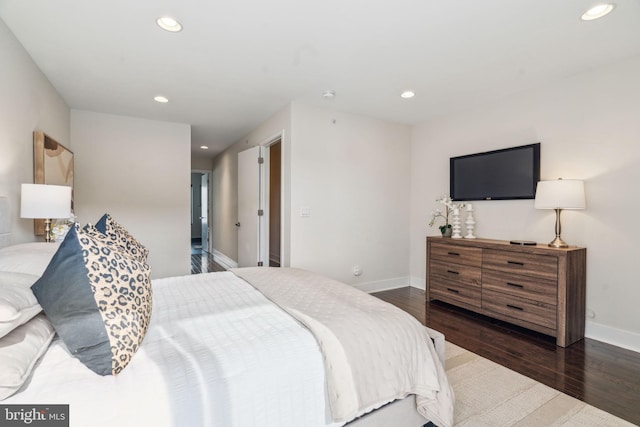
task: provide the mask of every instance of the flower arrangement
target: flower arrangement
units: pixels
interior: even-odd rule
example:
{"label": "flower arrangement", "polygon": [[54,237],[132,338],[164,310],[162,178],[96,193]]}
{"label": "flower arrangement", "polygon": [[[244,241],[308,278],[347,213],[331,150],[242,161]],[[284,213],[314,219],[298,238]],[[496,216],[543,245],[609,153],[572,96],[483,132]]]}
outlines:
{"label": "flower arrangement", "polygon": [[77,218],[73,213],[71,218],[59,220],[54,220],[53,224],[52,224],[50,233],[52,241],[57,242],[61,242],[65,237],[71,226],[76,222]]}
{"label": "flower arrangement", "polygon": [[446,223],[443,225],[439,226],[440,231],[443,236],[450,235],[451,225],[449,222],[449,214],[455,209],[459,209],[464,207],[466,205],[463,203],[453,203],[451,198],[447,195],[443,195],[435,201],[444,205],[444,214],[441,209],[437,209],[432,212],[430,221],[428,226],[432,227],[439,218],[443,218]]}

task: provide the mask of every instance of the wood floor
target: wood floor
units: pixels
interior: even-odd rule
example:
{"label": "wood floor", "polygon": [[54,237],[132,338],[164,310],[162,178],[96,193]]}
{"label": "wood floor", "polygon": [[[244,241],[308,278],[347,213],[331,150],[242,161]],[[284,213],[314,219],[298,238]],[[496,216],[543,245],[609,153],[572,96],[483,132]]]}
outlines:
{"label": "wood floor", "polygon": [[425,303],[425,292],[409,287],[372,294],[407,311],[424,324],[443,333],[448,341],[565,393],[640,426],[640,354],[586,338],[566,348],[557,347],[553,338],[524,329],[440,302]]}
{"label": "wood floor", "polygon": [[226,270],[223,266],[214,261],[213,255],[203,250],[196,247],[192,246],[191,253],[191,274],[197,274],[213,272]]}

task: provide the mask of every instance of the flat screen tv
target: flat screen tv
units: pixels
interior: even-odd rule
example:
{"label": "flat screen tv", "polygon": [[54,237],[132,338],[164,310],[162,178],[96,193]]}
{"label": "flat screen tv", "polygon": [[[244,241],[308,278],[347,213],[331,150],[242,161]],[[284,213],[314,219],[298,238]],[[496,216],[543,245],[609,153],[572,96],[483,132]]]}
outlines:
{"label": "flat screen tv", "polygon": [[453,200],[460,201],[489,200],[535,199],[536,186],[540,176],[540,143],[533,144],[468,155],[450,158],[450,195]]}

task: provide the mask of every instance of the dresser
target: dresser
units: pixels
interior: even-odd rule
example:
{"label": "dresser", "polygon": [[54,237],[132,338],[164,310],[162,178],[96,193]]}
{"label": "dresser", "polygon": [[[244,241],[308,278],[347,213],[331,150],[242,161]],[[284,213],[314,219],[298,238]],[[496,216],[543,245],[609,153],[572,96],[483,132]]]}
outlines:
{"label": "dresser", "polygon": [[575,247],[557,249],[540,244],[534,246],[512,245],[507,241],[483,239],[457,239],[438,237],[427,237],[427,270],[426,289],[427,301],[438,300],[555,337],[557,345],[565,347],[583,338],[585,325],[586,249]]}

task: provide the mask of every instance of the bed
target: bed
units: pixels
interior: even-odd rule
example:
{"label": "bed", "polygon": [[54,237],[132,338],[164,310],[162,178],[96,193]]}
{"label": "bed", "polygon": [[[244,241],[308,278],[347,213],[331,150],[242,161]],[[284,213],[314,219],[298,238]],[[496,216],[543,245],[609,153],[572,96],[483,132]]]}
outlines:
{"label": "bed", "polygon": [[[431,420],[438,425],[451,425],[453,396],[442,366],[444,340],[441,334],[425,328],[405,312],[351,287],[303,270],[289,269],[250,268],[225,272],[160,279],[152,282],[152,313],[140,346],[124,368],[116,374],[101,375],[88,368],[60,336],[51,330],[36,359],[21,375],[22,381],[0,405],[69,404],[71,426],[329,426],[422,425]],[[61,251],[56,244],[30,243],[0,249],[0,280],[42,281]],[[45,305],[46,318],[42,312],[0,339],[0,354],[5,340],[30,323],[47,321],[49,313]]]}

